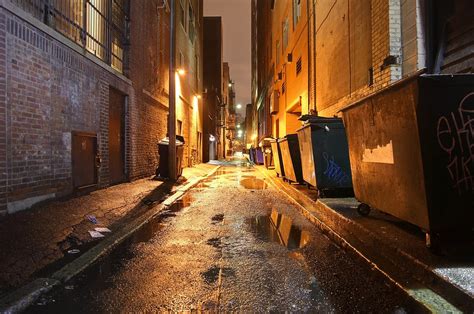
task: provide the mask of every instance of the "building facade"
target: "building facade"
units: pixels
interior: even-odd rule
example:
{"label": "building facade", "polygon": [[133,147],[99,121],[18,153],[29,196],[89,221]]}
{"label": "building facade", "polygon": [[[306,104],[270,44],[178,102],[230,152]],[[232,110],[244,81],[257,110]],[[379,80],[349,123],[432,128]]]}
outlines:
{"label": "building facade", "polygon": [[225,107],[224,108],[224,117],[225,131],[224,129],[225,139],[224,137],[225,145],[224,158],[226,158],[233,155],[233,143],[236,137],[236,131],[235,108],[235,87],[234,83],[231,78],[229,62],[224,62],[223,67],[223,83],[224,91],[223,98]]}
{"label": "building facade", "polygon": [[221,136],[222,132],[223,112],[224,105],[223,98],[224,91],[223,72],[223,37],[222,18],[217,16],[215,17],[204,17],[204,48],[203,61],[203,83],[204,95],[203,124],[204,128],[203,149],[203,161],[205,162],[222,158],[225,145],[223,141],[224,135]]}
{"label": "building facade", "polygon": [[356,101],[389,87],[402,79],[426,73],[472,73],[474,58],[472,54],[472,35],[468,35],[472,29],[474,12],[472,1],[458,1],[452,2],[413,0],[391,0],[387,1],[369,0],[361,1],[347,0],[345,1],[317,1],[315,5],[316,17],[316,104],[318,113],[323,116],[332,116]]}
{"label": "building facade", "polygon": [[[11,213],[25,209],[39,202],[77,192],[84,192],[153,175],[159,161],[157,143],[167,132],[169,36],[169,8],[158,0],[130,2],[126,0],[48,1],[29,1],[10,0],[0,2],[0,81],[0,120],[5,127],[0,133],[0,212]],[[197,30],[195,43],[187,45],[187,49],[195,51],[200,57],[202,32]],[[202,20],[202,1],[194,1],[192,5],[200,8],[195,11],[196,30],[201,26],[197,21]],[[188,157],[193,146],[198,147],[196,138],[189,136]],[[197,121],[193,127],[189,122],[183,129],[199,128]],[[196,87],[192,94],[200,92],[199,83]]]}
{"label": "building facade", "polygon": [[442,1],[408,0],[324,0],[320,1],[312,0],[273,1],[253,0],[252,5],[252,104],[258,120],[258,143],[266,136],[280,137],[294,132],[301,124],[297,117],[309,113],[329,117],[340,114],[341,110],[366,97],[391,86],[400,80],[423,73],[473,73],[472,41],[469,36],[472,25],[472,2],[465,0],[447,3]]}

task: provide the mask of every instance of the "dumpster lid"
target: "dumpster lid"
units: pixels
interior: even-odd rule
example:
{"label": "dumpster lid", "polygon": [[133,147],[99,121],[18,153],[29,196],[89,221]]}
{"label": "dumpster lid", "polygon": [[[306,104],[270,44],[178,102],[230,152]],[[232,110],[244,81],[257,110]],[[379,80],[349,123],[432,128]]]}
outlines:
{"label": "dumpster lid", "polygon": [[300,117],[299,120],[304,121],[305,124],[314,123],[338,123],[342,122],[342,119],[338,117],[323,117],[311,115],[304,115]]}
{"label": "dumpster lid", "polygon": [[287,135],[281,138],[279,138],[279,141],[288,140],[293,140],[298,138],[297,135],[298,134],[287,134]]}
{"label": "dumpster lid", "polygon": [[[185,141],[184,142],[184,137],[179,135],[176,135],[176,145],[181,146],[179,145],[184,145]],[[168,136],[159,141],[160,146],[161,145],[169,145],[169,138]]]}

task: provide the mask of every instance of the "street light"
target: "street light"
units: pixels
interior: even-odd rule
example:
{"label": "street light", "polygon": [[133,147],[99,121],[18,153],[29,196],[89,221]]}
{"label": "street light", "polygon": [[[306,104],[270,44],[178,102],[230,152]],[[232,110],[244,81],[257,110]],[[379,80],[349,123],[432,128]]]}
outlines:
{"label": "street light", "polygon": [[239,109],[243,108],[242,107],[242,105],[241,104],[237,104],[236,108]]}
{"label": "street light", "polygon": [[180,68],[176,70],[178,71],[177,72],[180,76],[184,76],[186,72],[185,71],[184,69]]}

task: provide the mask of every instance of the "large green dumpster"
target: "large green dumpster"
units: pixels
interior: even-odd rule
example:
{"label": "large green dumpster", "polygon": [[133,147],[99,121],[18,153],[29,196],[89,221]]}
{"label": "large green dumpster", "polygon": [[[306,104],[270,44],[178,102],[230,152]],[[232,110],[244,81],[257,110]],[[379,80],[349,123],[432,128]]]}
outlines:
{"label": "large green dumpster", "polygon": [[275,139],[270,141],[274,162],[274,168],[276,172],[278,177],[284,177],[285,174],[281,155],[281,151],[279,147],[278,140],[279,139]]}
{"label": "large green dumpster", "polygon": [[280,148],[284,171],[285,174],[283,178],[286,181],[297,183],[301,183],[303,182],[300,153],[299,149],[298,138],[296,134],[288,134],[283,138],[279,139],[278,143]]}
{"label": "large green dumpster", "polygon": [[340,118],[312,117],[305,121],[304,126],[297,131],[301,156],[302,170],[303,178],[308,184],[317,188],[321,195],[353,196],[352,182],[347,140],[343,122]]}
{"label": "large green dumpster", "polygon": [[388,213],[418,226],[427,233],[427,245],[432,245],[440,236],[457,234],[459,231],[472,232],[474,225],[474,75],[424,75],[403,81],[364,100],[345,109],[343,113],[348,139],[354,189],[356,198],[363,203],[359,207],[360,214],[368,214],[371,207]]}

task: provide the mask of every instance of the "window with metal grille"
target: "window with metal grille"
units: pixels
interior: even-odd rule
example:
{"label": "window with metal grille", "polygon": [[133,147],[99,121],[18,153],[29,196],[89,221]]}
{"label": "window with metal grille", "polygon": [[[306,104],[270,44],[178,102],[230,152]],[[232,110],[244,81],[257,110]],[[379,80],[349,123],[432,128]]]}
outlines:
{"label": "window with metal grille", "polygon": [[35,18],[46,24],[83,47],[118,71],[123,73],[126,52],[125,47],[128,40],[128,36],[129,30],[128,26],[129,16],[129,0],[10,0],[11,3],[29,13]]}
{"label": "window with metal grille", "polygon": [[194,11],[191,5],[191,3],[189,3],[188,14],[188,34],[190,39],[192,43],[194,43],[195,33],[195,20]]}
{"label": "window with metal grille", "polygon": [[288,43],[288,18],[286,18],[282,25],[282,53],[284,54],[285,51],[287,47]]}
{"label": "window with metal grille", "polygon": [[295,28],[301,17],[301,0],[293,0],[293,29]]}
{"label": "window with metal grille", "polygon": [[301,57],[297,60],[296,65],[296,75],[298,76],[302,70],[302,59]]}
{"label": "window with metal grille", "polygon": [[184,9],[184,5],[183,5],[182,1],[179,1],[179,8],[180,20],[181,24],[186,31],[186,13]]}

